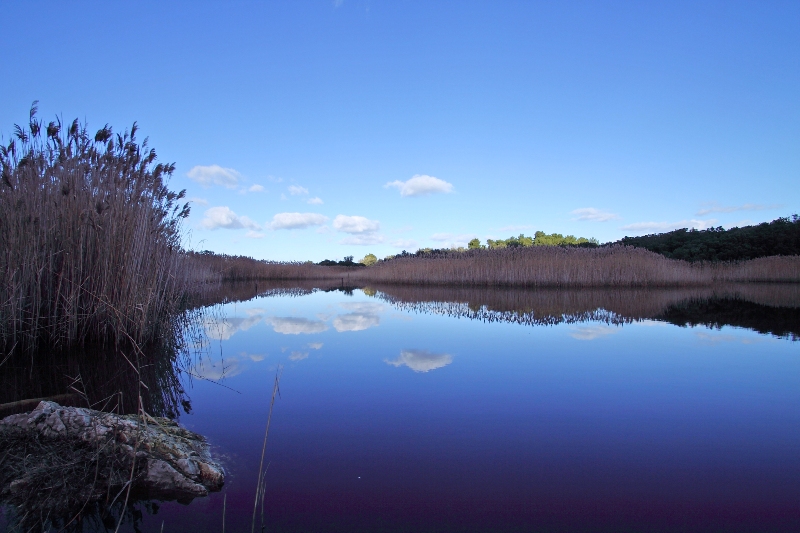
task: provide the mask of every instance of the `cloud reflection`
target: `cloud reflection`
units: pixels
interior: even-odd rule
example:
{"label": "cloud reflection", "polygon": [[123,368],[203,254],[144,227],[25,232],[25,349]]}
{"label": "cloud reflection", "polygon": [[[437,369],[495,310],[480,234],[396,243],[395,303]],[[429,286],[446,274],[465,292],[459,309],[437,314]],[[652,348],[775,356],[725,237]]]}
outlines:
{"label": "cloud reflection", "polygon": [[765,342],[776,341],[768,337],[755,337],[715,333],[703,331],[697,331],[695,334],[698,339],[704,343],[715,344],[725,342],[729,342],[745,344],[753,344]]}
{"label": "cloud reflection", "polygon": [[200,361],[192,368],[192,373],[197,377],[204,379],[215,381],[219,381],[225,378],[230,378],[240,374],[244,369],[242,362],[238,357],[231,357],[219,360],[214,360],[207,358]]}
{"label": "cloud reflection", "polygon": [[270,317],[265,320],[267,324],[271,325],[276,333],[295,335],[302,334],[311,334],[320,333],[325,331],[329,328],[323,321],[317,320],[311,320],[300,317]]}
{"label": "cloud reflection", "polygon": [[453,358],[450,354],[443,353],[438,354],[423,350],[409,349],[411,350],[402,350],[399,357],[395,361],[385,360],[386,363],[395,367],[406,366],[416,372],[426,372],[446,366],[452,362]]}
{"label": "cloud reflection", "polygon": [[367,329],[371,327],[378,326],[380,322],[380,317],[376,315],[356,313],[347,313],[349,314],[338,315],[333,321],[333,325],[337,332],[355,331],[359,331]]}
{"label": "cloud reflection", "polygon": [[592,340],[619,332],[617,328],[605,325],[588,325],[586,326],[579,326],[572,328],[571,337],[578,340]]}
{"label": "cloud reflection", "polygon": [[363,314],[377,314],[382,312],[386,309],[384,304],[373,302],[345,302],[340,304],[341,307],[351,312]]}
{"label": "cloud reflection", "polygon": [[333,320],[333,325],[337,332],[356,331],[360,331],[380,325],[380,318],[379,313],[383,312],[385,308],[384,304],[369,302],[346,302],[339,305],[351,313],[337,315]]}
{"label": "cloud reflection", "polygon": [[206,334],[210,339],[217,340],[228,340],[237,332],[247,330],[261,321],[263,315],[255,314],[246,318],[236,317],[226,318],[222,320],[209,319],[204,322],[204,327]]}
{"label": "cloud reflection", "polygon": [[306,352],[292,351],[289,357],[289,360],[294,361],[299,361],[308,358],[310,352]]}

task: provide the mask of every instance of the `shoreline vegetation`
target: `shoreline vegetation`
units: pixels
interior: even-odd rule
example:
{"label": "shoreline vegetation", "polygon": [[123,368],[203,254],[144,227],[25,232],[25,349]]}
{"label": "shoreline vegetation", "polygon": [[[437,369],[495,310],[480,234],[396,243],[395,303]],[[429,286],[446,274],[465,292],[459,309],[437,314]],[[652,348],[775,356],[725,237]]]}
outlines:
{"label": "shoreline vegetation", "polygon": [[774,256],[734,262],[690,262],[668,258],[641,248],[619,245],[591,248],[550,246],[544,247],[488,249],[458,251],[440,250],[395,256],[391,259],[379,261],[368,267],[364,265],[324,265],[307,262],[283,262],[261,261],[247,257],[218,255],[207,253],[197,254],[221,281],[297,280],[340,280],[344,283],[362,283],[543,287],[654,287],[707,285],[730,282],[770,282],[787,283],[800,282],[800,256]]}
{"label": "shoreline vegetation", "polygon": [[16,350],[66,350],[89,345],[138,347],[166,342],[181,345],[180,329],[186,327],[181,315],[224,281],[312,281],[352,286],[374,284],[495,287],[585,287],[628,288],[705,286],[733,282],[800,282],[800,221],[797,216],[747,228],[686,231],[626,239],[601,246],[595,239],[541,233],[482,243],[475,238],[466,248],[441,250],[424,249],[379,260],[372,253],[356,263],[350,255],[344,261],[280,262],[183,250],[182,221],[190,214],[184,191],[172,192],[167,185],[175,164],[158,163],[155,151],[136,139],[137,126],[116,135],[107,124],[93,136],[77,119],[71,123],[38,121],[34,102],[27,127],[16,126],[10,142],[0,145],[0,280],[0,342],[4,358]]}
{"label": "shoreline vegetation", "polygon": [[67,124],[58,119],[46,125],[36,118],[35,102],[26,128],[16,127],[11,141],[0,146],[0,340],[5,356],[17,349],[28,351],[40,348],[63,350],[89,344],[142,346],[167,339],[178,329],[179,316],[191,288],[211,275],[182,251],[181,223],[189,214],[188,204],[181,202],[185,193],[168,190],[167,181],[175,169],[173,164],[156,163],[156,152],[136,139],[137,126],[116,135],[107,124],[93,136],[76,120]]}

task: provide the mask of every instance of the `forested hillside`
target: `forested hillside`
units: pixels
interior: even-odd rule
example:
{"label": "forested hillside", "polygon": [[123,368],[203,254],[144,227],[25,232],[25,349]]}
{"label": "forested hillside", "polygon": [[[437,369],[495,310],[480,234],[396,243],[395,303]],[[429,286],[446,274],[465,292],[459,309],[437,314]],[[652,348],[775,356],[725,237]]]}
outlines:
{"label": "forested hillside", "polygon": [[776,255],[800,255],[800,218],[796,214],[791,217],[780,218],[768,223],[725,230],[721,227],[704,230],[692,230],[682,229],[660,234],[653,234],[640,237],[624,237],[618,243],[647,249],[667,257],[689,261],[722,261],[743,260]]}

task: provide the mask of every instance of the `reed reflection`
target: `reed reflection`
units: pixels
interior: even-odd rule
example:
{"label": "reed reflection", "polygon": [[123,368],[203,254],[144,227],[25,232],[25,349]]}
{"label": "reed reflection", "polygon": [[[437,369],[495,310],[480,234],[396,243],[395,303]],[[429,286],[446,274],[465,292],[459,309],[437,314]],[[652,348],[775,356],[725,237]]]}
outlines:
{"label": "reed reflection", "polygon": [[[185,387],[196,355],[190,347],[208,345],[204,337],[206,313],[191,310],[175,323],[181,326],[158,342],[145,345],[85,346],[78,350],[16,354],[6,359],[0,367],[0,418],[33,411],[44,400],[56,401],[60,406],[88,408],[97,412],[157,421],[156,427],[176,426],[172,421],[191,411],[191,402]],[[52,436],[32,427],[24,430],[4,428],[0,433],[0,454],[7,459],[0,462],[0,501],[4,508],[4,517],[0,523],[10,530],[100,531],[115,528],[120,521],[131,524],[137,529],[145,513],[156,513],[159,505],[147,495],[114,496],[132,482],[134,486],[149,473],[143,471],[144,456],[130,464],[123,439],[93,442],[74,441],[66,435]]]}
{"label": "reed reflection", "polygon": [[[536,290],[489,288],[459,288],[392,286],[371,287],[376,296],[404,311],[462,317],[489,322],[505,322],[534,325],[578,324],[591,321],[609,325],[653,321],[681,326],[705,326],[711,328],[734,326],[792,340],[800,339],[800,284],[739,284],[705,288],[677,289],[571,289],[542,289]],[[593,326],[591,331],[585,327],[573,330],[573,337],[587,339],[610,334],[614,330]]]}

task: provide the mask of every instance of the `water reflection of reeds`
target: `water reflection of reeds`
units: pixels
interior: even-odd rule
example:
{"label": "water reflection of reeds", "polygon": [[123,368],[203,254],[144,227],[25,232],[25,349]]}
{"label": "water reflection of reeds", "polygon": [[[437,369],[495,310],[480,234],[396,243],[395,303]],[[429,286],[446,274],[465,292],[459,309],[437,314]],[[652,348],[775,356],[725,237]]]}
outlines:
{"label": "water reflection of reeds", "polygon": [[132,364],[120,364],[122,357],[114,348],[89,347],[65,353],[41,353],[11,357],[0,370],[0,418],[16,412],[31,411],[35,406],[25,400],[42,399],[54,399],[63,405],[81,407],[125,414],[137,412],[140,392],[145,411],[155,416],[174,418],[191,407],[181,380],[181,373],[188,363],[185,353],[144,348],[138,357],[132,357]]}
{"label": "water reflection of reeds", "polygon": [[737,326],[782,337],[797,338],[800,334],[800,284],[756,283],[730,283],[707,286],[644,288],[627,287],[615,288],[541,288],[375,284],[344,285],[342,280],[304,280],[300,281],[274,281],[254,283],[224,284],[219,294],[225,296],[220,301],[240,301],[257,296],[301,296],[317,291],[341,291],[350,295],[359,287],[368,295],[378,297],[405,311],[436,314],[492,322],[507,322],[532,325],[548,325],[594,321],[618,324],[642,320],[660,320],[678,325]]}
{"label": "water reflection of reeds", "polygon": [[[205,345],[203,324],[209,312],[189,311],[177,319],[171,334],[149,344],[108,346],[89,345],[66,351],[41,351],[11,354],[0,366],[0,418],[13,414],[32,411],[41,399],[53,400],[64,406],[87,407],[100,411],[122,414],[146,414],[150,421],[155,417],[178,418],[181,412],[190,412],[191,406],[185,385],[191,377],[192,364],[198,353],[196,347]],[[113,529],[120,520],[138,525],[144,513],[158,508],[156,503],[138,500],[138,496],[113,498],[131,477],[131,467],[119,452],[115,439],[97,446],[44,436],[35,431],[15,433],[7,429],[0,436],[0,478],[0,501],[5,506],[6,519],[0,525],[21,530],[58,530],[75,531]],[[36,479],[37,484],[20,488],[15,485],[21,479]]]}
{"label": "water reflection of reeds", "polygon": [[800,334],[800,286],[793,284],[729,284],[710,287],[646,289],[542,289],[534,290],[499,288],[485,288],[398,286],[373,286],[367,292],[376,291],[379,297],[406,311],[436,314],[492,322],[508,322],[532,325],[548,325],[594,321],[618,324],[642,320],[658,320],[680,325],[706,325],[710,327],[729,325],[744,327],[764,333],[796,339]]}

